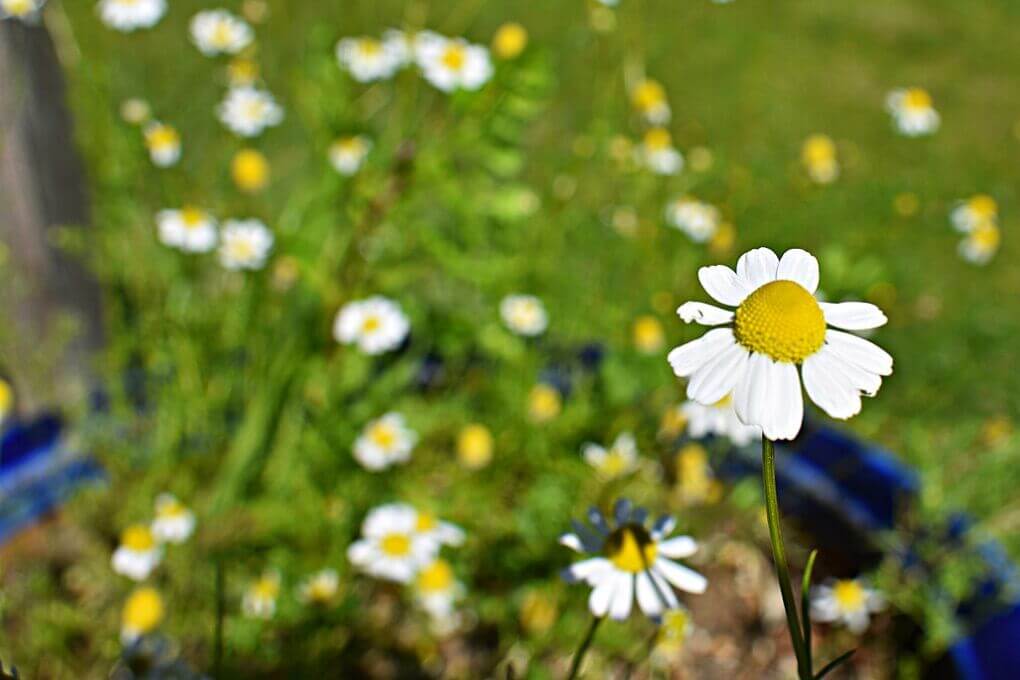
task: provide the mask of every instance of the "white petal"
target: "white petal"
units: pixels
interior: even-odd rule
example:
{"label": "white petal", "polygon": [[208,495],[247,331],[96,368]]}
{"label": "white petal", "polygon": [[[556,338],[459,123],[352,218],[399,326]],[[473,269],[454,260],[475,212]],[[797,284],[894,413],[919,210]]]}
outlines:
{"label": "white petal", "polygon": [[775,253],[769,248],[762,247],[744,253],[739,259],[737,265],[737,275],[748,283],[752,292],[759,287],[776,279],[776,275],[779,261]]}
{"label": "white petal", "polygon": [[723,264],[699,268],[698,278],[706,292],[714,299],[719,302],[733,307],[737,306],[755,289],[730,269]]}
{"label": "white petal", "polygon": [[653,568],[647,572],[652,578],[653,584],[656,588],[656,594],[659,599],[660,603],[665,599],[666,608],[673,609],[679,607],[679,602],[673,588],[669,585],[664,576]]}
{"label": "white petal", "polygon": [[612,565],[606,558],[593,558],[573,564],[568,568],[568,572],[573,579],[590,583],[599,582],[606,571],[611,569]]}
{"label": "white petal", "polygon": [[866,330],[880,327],[886,324],[888,320],[885,314],[876,306],[870,303],[858,302],[828,303],[822,302],[820,305],[828,325],[847,330]]}
{"label": "white petal", "polygon": [[644,613],[650,617],[655,617],[661,614],[664,608],[664,604],[656,592],[650,577],[647,572],[640,572],[636,578],[636,596],[640,608]]}
{"label": "white petal", "polygon": [[627,573],[617,576],[617,584],[610,610],[610,617],[616,620],[624,620],[629,616],[631,609],[634,596],[633,592],[634,588],[634,578],[632,574]]}
{"label": "white petal", "polygon": [[853,633],[858,635],[863,633],[868,627],[870,622],[870,618],[866,608],[861,610],[849,613],[845,615],[845,621],[849,630]]}
{"label": "white petal", "polygon": [[837,360],[828,348],[808,357],[803,364],[802,369],[804,385],[810,399],[833,418],[846,419],[855,415],[861,410],[861,400],[858,392],[834,365]]}
{"label": "white petal", "polygon": [[722,351],[717,357],[700,367],[691,378],[687,391],[688,397],[705,405],[710,405],[714,404],[731,393],[737,383],[746,371],[749,354],[748,350],[739,344],[735,343]]}
{"label": "white petal", "polygon": [[817,289],[819,281],[819,266],[815,257],[803,249],[792,249],[785,252],[778,264],[776,279],[790,280],[796,282],[813,294]]}
{"label": "white petal", "polygon": [[721,351],[734,344],[735,340],[732,330],[728,328],[717,328],[709,331],[699,338],[673,349],[669,354],[667,359],[677,377],[689,377],[699,368],[714,357]]}
{"label": "white petal", "polygon": [[599,617],[604,617],[607,613],[616,588],[616,581],[613,574],[609,574],[595,586],[590,595],[589,600],[589,608],[593,615]]}
{"label": "white petal", "polygon": [[764,435],[772,440],[789,440],[795,438],[799,432],[803,421],[803,401],[800,380],[795,364],[783,362],[771,362],[768,371],[768,394],[762,426]]}
{"label": "white petal", "polygon": [[873,373],[884,376],[891,375],[893,368],[893,360],[890,355],[872,342],[851,334],[833,330],[827,330],[825,338],[826,345],[841,359]]}
{"label": "white petal", "polygon": [[659,543],[658,547],[659,553],[667,557],[680,559],[688,557],[694,554],[697,550],[697,543],[690,536],[678,536]]}
{"label": "white petal", "polygon": [[707,588],[707,579],[693,570],[667,559],[658,558],[653,565],[653,570],[659,573],[678,589],[688,592],[698,594],[705,592]]}
{"label": "white petal", "polygon": [[737,383],[734,392],[734,407],[738,417],[745,425],[760,426],[768,395],[767,371],[772,360],[765,355],[752,352],[743,376]]}
{"label": "white petal", "polygon": [[677,313],[685,323],[698,323],[702,325],[714,326],[731,322],[735,316],[732,311],[722,309],[715,306],[697,302],[687,302],[677,309]]}
{"label": "white petal", "polygon": [[578,536],[572,533],[563,534],[559,539],[559,543],[575,551],[580,553],[584,552],[583,544]]}

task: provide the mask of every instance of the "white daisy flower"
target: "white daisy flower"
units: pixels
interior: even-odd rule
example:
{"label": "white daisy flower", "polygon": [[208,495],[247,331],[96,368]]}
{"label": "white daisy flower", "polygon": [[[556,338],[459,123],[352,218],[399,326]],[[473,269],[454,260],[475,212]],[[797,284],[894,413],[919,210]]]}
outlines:
{"label": "white daisy flower", "polygon": [[166,0],[100,0],[97,9],[103,23],[109,27],[122,32],[130,32],[144,28],[150,28],[157,24],[164,15],[167,9]]}
{"label": "white daisy flower", "polygon": [[388,413],[383,416],[367,424],[353,445],[353,455],[362,466],[369,470],[376,471],[384,469],[398,463],[404,463],[410,460],[412,450],[417,440],[417,436],[406,424],[404,417],[398,413]]}
{"label": "white daisy flower", "polygon": [[115,572],[137,581],[144,581],[159,564],[162,558],[162,551],[149,527],[139,524],[130,526],[122,532],[120,544],[112,556],[112,567]]}
{"label": "white daisy flower", "polygon": [[673,201],[666,207],[665,216],[668,224],[683,232],[695,242],[702,243],[709,241],[718,231],[721,219],[719,209],[709,204],[684,196]]}
{"label": "white daisy flower", "polygon": [[801,156],[803,165],[812,181],[819,184],[827,184],[833,182],[839,175],[839,165],[836,155],[836,145],[830,137],[820,134],[816,134],[808,137],[803,144]]}
{"label": "white daisy flower", "polygon": [[548,325],[548,317],[543,304],[536,296],[516,294],[507,296],[500,302],[500,314],[507,327],[513,332],[521,336],[532,337],[540,335],[545,331]]}
{"label": "white daisy flower", "polygon": [[254,36],[252,28],[242,19],[223,9],[200,11],[192,17],[190,24],[191,39],[202,54],[209,56],[224,54],[236,54],[252,43]]}
{"label": "white daisy flower", "polygon": [[958,252],[962,258],[973,264],[982,265],[987,264],[997,253],[1001,243],[1001,232],[998,226],[993,222],[988,222],[978,226],[960,242]]}
{"label": "white daisy flower", "polygon": [[582,455],[585,461],[595,469],[602,478],[613,479],[629,474],[638,468],[638,452],[634,436],[627,431],[619,435],[608,450],[603,446],[593,443],[587,443],[582,446]]}
{"label": "white daisy flower", "polygon": [[222,123],[235,134],[244,137],[254,137],[260,135],[266,128],[278,125],[284,119],[283,111],[269,92],[251,87],[236,87],[229,90],[225,99],[218,108],[218,114]]}
{"label": "white daisy flower", "polygon": [[803,416],[802,379],[809,398],[835,419],[848,419],[861,410],[861,395],[874,396],[881,385],[882,377],[892,374],[893,357],[871,342],[845,331],[865,331],[883,326],[888,319],[877,306],[864,302],[819,303],[814,296],[820,279],[817,260],[804,250],[791,249],[780,258],[769,248],[759,248],[741,255],[735,272],[722,264],[699,269],[699,280],[710,296],[723,304],[737,308],[735,312],[699,302],[687,302],[677,310],[682,320],[717,327],[695,340],[671,350],[668,359],[677,377],[688,378],[687,397],[704,404],[713,404],[732,393],[737,416],[744,424],[760,426],[768,439],[792,439],[800,432]]}
{"label": "white daisy flower", "polygon": [[367,516],[362,526],[362,537],[348,548],[347,557],[356,567],[375,577],[403,583],[410,583],[417,573],[435,559],[439,550],[439,544],[428,536],[417,531],[417,513],[414,508],[405,504],[388,504],[374,508]]}
{"label": "white daisy flower", "polygon": [[334,323],[334,338],[342,344],[357,344],[360,350],[367,354],[374,355],[397,349],[408,335],[410,328],[410,323],[397,303],[382,296],[374,296],[363,300],[350,302],[339,311]]}
{"label": "white daisy flower", "polygon": [[176,248],[186,252],[207,252],[213,249],[217,243],[216,223],[212,216],[203,210],[193,207],[185,207],[179,210],[161,210],[156,217],[159,239],[165,245]]}
{"label": "white daisy flower", "polygon": [[450,39],[433,31],[427,30],[423,30],[410,35],[405,34],[405,38],[410,48],[410,52],[409,56],[419,68],[424,69],[429,59],[447,43]]}
{"label": "white daisy flower", "polygon": [[180,544],[186,541],[194,531],[196,521],[194,513],[186,507],[172,494],[164,493],[156,497],[155,510],[156,517],[151,526],[152,533],[159,542]]}
{"label": "white daisy flower", "polygon": [[937,131],[940,125],[940,116],[934,108],[931,96],[926,90],[917,87],[896,89],[889,93],[886,99],[886,108],[892,115],[897,128],[903,135],[913,137],[931,134]]}
{"label": "white daisy flower", "polygon": [[456,602],[464,593],[463,585],[456,579],[451,565],[445,560],[439,558],[422,568],[415,577],[414,584],[415,597],[425,611],[433,618],[443,620],[449,619],[454,613],[454,606]]}
{"label": "white daisy flower", "polygon": [[242,611],[247,617],[266,620],[271,619],[275,615],[280,589],[281,578],[278,571],[267,571],[259,578],[251,583],[246,590],[242,599]]}
{"label": "white daisy flower", "polygon": [[415,510],[416,514],[415,531],[440,545],[457,546],[462,545],[465,539],[464,531],[456,525],[441,520],[431,513]]}
{"label": "white daisy flower", "polygon": [[686,401],[679,408],[686,425],[689,436],[696,439],[712,436],[727,437],[735,446],[743,446],[761,438],[761,430],[757,427],[744,425],[736,415],[731,394],[710,405],[704,405],[695,401]]}
{"label": "white daisy flower", "polygon": [[959,202],[950,214],[950,221],[957,231],[964,233],[970,233],[978,227],[987,223],[996,223],[998,216],[998,207],[996,201],[990,195],[980,194],[974,196],[967,200]]}
{"label": "white daisy flower", "polygon": [[39,14],[46,0],[0,0],[0,20],[10,18],[21,20],[26,22],[35,23],[38,21]]}
{"label": "white daisy flower", "polygon": [[859,579],[842,579],[814,587],[811,596],[811,616],[813,621],[825,623],[841,623],[855,634],[861,634],[866,630],[870,622],[870,615],[884,609],[885,601],[879,592],[865,586]]}
{"label": "white daisy flower", "polygon": [[407,51],[405,43],[392,38],[380,40],[370,37],[348,38],[341,39],[336,46],[336,56],[341,66],[348,71],[357,82],[371,82],[390,78],[406,63]]}
{"label": "white daisy flower", "polygon": [[582,581],[593,587],[589,600],[590,611],[595,616],[623,620],[630,615],[635,596],[641,610],[650,617],[658,619],[665,611],[679,608],[679,603],[673,588],[696,594],[705,592],[708,582],[703,576],[675,561],[693,555],[697,549],[696,541],[687,536],[667,538],[676,525],[671,517],[661,517],[650,530],[646,528],[647,512],[640,508],[633,508],[628,501],[622,500],[615,505],[613,525],[594,507],[588,512],[591,528],[575,521],[575,532],[563,535],[559,542],[577,552],[598,555],[574,564],[563,572],[569,582]]}
{"label": "white daisy flower", "polygon": [[460,38],[437,40],[428,34],[418,46],[416,51],[425,79],[436,88],[447,93],[459,89],[474,91],[482,87],[492,77],[493,71],[488,49],[482,46],[471,44]]}
{"label": "white daisy flower", "polygon": [[145,142],[150,154],[153,164],[159,167],[168,167],[176,164],[181,156],[181,140],[178,132],[174,127],[160,122],[154,121],[145,126],[144,132]]}
{"label": "white daisy flower", "polygon": [[321,605],[329,604],[336,596],[339,590],[339,578],[337,570],[326,568],[311,575],[301,583],[298,589],[298,599],[306,604]]}
{"label": "white daisy flower", "polygon": [[219,259],[222,266],[230,270],[256,270],[263,267],[273,246],[274,240],[272,232],[260,221],[255,218],[245,220],[228,220],[224,222],[220,237]]}
{"label": "white daisy flower", "polygon": [[648,130],[645,134],[642,143],[637,152],[639,161],[656,174],[667,175],[675,175],[683,169],[683,156],[672,146],[672,137],[666,129],[659,127]]}
{"label": "white daisy flower", "polygon": [[349,176],[354,175],[362,166],[372,147],[372,141],[361,134],[336,139],[329,148],[329,159],[335,170],[342,175]]}
{"label": "white daisy flower", "polygon": [[649,124],[660,126],[669,122],[671,118],[671,109],[667,99],[665,89],[656,80],[646,79],[639,83],[634,89],[631,94],[633,106]]}

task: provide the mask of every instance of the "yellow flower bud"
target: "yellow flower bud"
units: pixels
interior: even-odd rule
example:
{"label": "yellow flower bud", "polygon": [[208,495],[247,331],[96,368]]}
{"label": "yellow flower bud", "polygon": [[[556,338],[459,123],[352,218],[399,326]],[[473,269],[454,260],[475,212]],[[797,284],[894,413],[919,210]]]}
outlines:
{"label": "yellow flower bud", "polygon": [[231,172],[234,183],[241,191],[252,193],[262,190],[269,183],[270,169],[268,161],[262,153],[253,149],[243,149],[234,156],[231,167]]}
{"label": "yellow flower bud", "polygon": [[496,32],[493,39],[493,51],[498,58],[507,60],[515,58],[521,54],[527,45],[528,39],[528,33],[522,25],[513,22],[502,24]]}
{"label": "yellow flower bud", "polygon": [[457,439],[457,453],[459,462],[465,467],[471,469],[480,469],[485,467],[491,462],[493,454],[493,438],[488,428],[480,424],[471,424],[464,427],[460,432]]}

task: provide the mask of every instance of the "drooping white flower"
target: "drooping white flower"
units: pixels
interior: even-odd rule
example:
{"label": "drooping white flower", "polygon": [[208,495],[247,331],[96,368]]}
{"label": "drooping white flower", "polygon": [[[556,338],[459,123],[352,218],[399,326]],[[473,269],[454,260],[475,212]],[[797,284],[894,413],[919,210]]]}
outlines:
{"label": "drooping white flower", "polygon": [[712,405],[705,405],[692,400],[684,402],[679,408],[686,425],[689,436],[698,439],[711,435],[725,437],[739,447],[761,438],[761,428],[746,425],[740,421],[734,409],[732,396],[728,395]]}
{"label": "drooping white flower", "polygon": [[417,436],[407,425],[403,416],[398,413],[389,413],[367,424],[354,444],[353,455],[362,466],[369,470],[378,471],[399,463],[404,463],[410,460],[412,450],[417,440]]}
{"label": "drooping white flower", "polygon": [[122,534],[120,544],[112,556],[112,567],[115,572],[136,581],[144,581],[159,564],[162,558],[162,551],[149,527],[141,524],[129,526]]}
{"label": "drooping white flower", "polygon": [[242,598],[242,611],[246,617],[267,620],[272,619],[275,614],[280,590],[281,578],[278,571],[273,570],[267,572],[249,584]]}
{"label": "drooping white flower", "polygon": [[657,127],[648,130],[645,134],[641,145],[637,151],[638,160],[654,173],[662,175],[673,175],[679,173],[683,167],[683,157],[673,146],[671,134],[665,128]]}
{"label": "drooping white flower", "polygon": [[222,54],[236,54],[253,42],[254,32],[247,22],[224,9],[203,10],[193,16],[190,23],[191,39],[201,53],[207,56],[214,56]]}
{"label": "drooping white flower", "polygon": [[372,146],[371,140],[363,135],[353,135],[335,140],[330,147],[329,154],[330,161],[335,170],[342,175],[349,176],[354,175],[362,166]]}
{"label": "drooping white flower", "polygon": [[667,223],[681,231],[697,243],[703,243],[708,241],[717,233],[720,223],[720,214],[718,208],[690,197],[684,196],[673,201],[667,206],[665,214]]}
{"label": "drooping white flower", "polygon": [[417,513],[414,508],[405,504],[388,504],[374,508],[366,517],[362,526],[362,537],[348,548],[348,560],[361,570],[375,577],[409,584],[418,572],[433,561],[439,553],[439,544],[429,536],[417,531]]}
{"label": "drooping white flower", "polygon": [[381,296],[375,296],[362,300],[350,302],[340,310],[334,323],[334,338],[342,344],[356,344],[362,352],[372,355],[380,354],[398,348],[407,336],[410,329],[410,323],[398,304],[391,300]]}
{"label": "drooping white flower", "polygon": [[636,442],[633,435],[628,432],[622,432],[608,449],[600,445],[590,442],[582,445],[582,455],[586,462],[594,468],[600,476],[606,479],[614,479],[628,474],[638,469],[638,452]]}
{"label": "drooping white flower", "polygon": [[507,296],[501,301],[500,308],[501,317],[508,328],[513,332],[519,335],[530,337],[541,335],[546,329],[548,325],[548,318],[543,304],[536,296],[516,294]]}
{"label": "drooping white flower", "polygon": [[158,23],[167,10],[166,0],[100,0],[97,7],[102,22],[109,27],[122,32],[130,32],[144,28],[150,28]]}
{"label": "drooping white flower", "polygon": [[792,439],[800,432],[803,416],[802,383],[812,401],[834,418],[847,419],[861,411],[861,395],[873,396],[892,369],[892,357],[872,342],[847,332],[874,329],[886,324],[887,318],[877,306],[864,302],[819,303],[813,295],[818,288],[819,270],[817,259],[801,249],[788,250],[780,260],[769,248],[759,248],[741,255],[735,272],[722,264],[699,269],[699,279],[708,294],[723,305],[737,308],[735,312],[699,302],[687,302],[677,310],[683,321],[715,327],[704,335],[673,350],[667,357],[677,377],[688,378],[687,397],[704,404],[713,404],[732,393],[737,416],[744,424],[760,426],[768,439]]}
{"label": "drooping white flower", "polygon": [[184,542],[193,534],[196,522],[194,513],[186,507],[172,494],[165,493],[159,495],[156,500],[155,507],[156,516],[151,526],[152,533],[158,542],[179,544]]}
{"label": "drooping white flower", "polygon": [[266,128],[278,125],[284,119],[283,111],[269,92],[251,87],[236,87],[230,89],[218,109],[219,118],[226,127],[236,134],[243,137],[255,137],[261,134]]}
{"label": "drooping white flower", "polygon": [[219,259],[223,267],[230,270],[257,270],[263,267],[273,246],[274,238],[272,232],[260,221],[255,218],[245,220],[228,220],[224,222],[220,237]]}
{"label": "drooping white flower", "polygon": [[395,40],[392,35],[389,39],[380,40],[372,37],[346,38],[340,40],[336,47],[336,56],[341,66],[348,71],[357,82],[371,82],[390,78],[403,66],[407,58],[406,47],[403,42]]}
{"label": "drooping white flower", "polygon": [[445,92],[451,92],[459,89],[473,91],[482,87],[492,77],[493,69],[488,49],[483,46],[471,44],[461,38],[437,39],[428,36],[417,48],[418,61],[426,80],[435,87]]}
{"label": "drooping white flower", "polygon": [[207,252],[215,248],[217,242],[216,221],[206,212],[198,208],[188,206],[177,210],[163,210],[158,213],[156,218],[159,238],[163,244],[188,252]]}
{"label": "drooping white flower", "polygon": [[869,626],[871,614],[881,611],[885,606],[885,601],[879,592],[864,585],[859,579],[840,579],[814,587],[811,596],[811,616],[814,621],[824,623],[841,623],[855,634],[862,634]]}
{"label": "drooping white flower", "polygon": [[893,118],[895,124],[900,133],[906,136],[914,137],[932,134],[937,131],[940,125],[940,116],[934,108],[931,96],[926,90],[917,87],[895,89],[886,97],[886,106]]}
{"label": "drooping white flower", "polygon": [[985,194],[979,194],[957,204],[950,214],[950,220],[955,229],[962,233],[970,233],[980,226],[989,223],[996,223],[998,218],[998,207],[994,198]]}
{"label": "drooping white flower", "polygon": [[146,125],[144,132],[145,142],[150,154],[153,164],[159,167],[169,167],[176,164],[181,156],[181,142],[179,134],[175,128],[167,124],[155,121]]}

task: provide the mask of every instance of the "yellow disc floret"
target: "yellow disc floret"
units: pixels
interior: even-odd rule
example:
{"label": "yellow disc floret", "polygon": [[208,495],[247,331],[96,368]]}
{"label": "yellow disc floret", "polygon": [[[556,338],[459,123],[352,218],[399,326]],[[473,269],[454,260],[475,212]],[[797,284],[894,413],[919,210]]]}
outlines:
{"label": "yellow disc floret", "polygon": [[833,596],[838,605],[843,611],[850,612],[859,611],[864,607],[865,601],[865,593],[863,588],[857,581],[851,580],[838,580],[833,587]]}
{"label": "yellow disc floret", "polygon": [[819,350],[824,342],[826,328],[824,314],[814,297],[801,285],[789,280],[777,280],[759,287],[742,302],[736,312],[734,332],[738,342],[751,351],[767,355],[779,362],[800,363]]}
{"label": "yellow disc floret", "polygon": [[657,545],[645,529],[638,525],[626,525],[611,533],[606,541],[606,555],[613,564],[621,570],[632,573],[637,573],[647,570],[654,562],[657,555]]}
{"label": "yellow disc floret", "polygon": [[155,547],[155,540],[153,535],[148,526],[139,524],[130,526],[124,530],[121,536],[121,545],[130,550],[137,552],[147,552]]}
{"label": "yellow disc floret", "polygon": [[449,563],[442,559],[438,559],[424,569],[417,575],[416,582],[417,587],[421,592],[430,593],[444,592],[450,589],[454,582],[454,576],[453,571]]}
{"label": "yellow disc floret", "polygon": [[152,587],[143,587],[134,591],[126,600],[122,613],[122,625],[124,629],[135,635],[143,635],[152,631],[160,624],[164,617],[164,605],[161,595]]}

